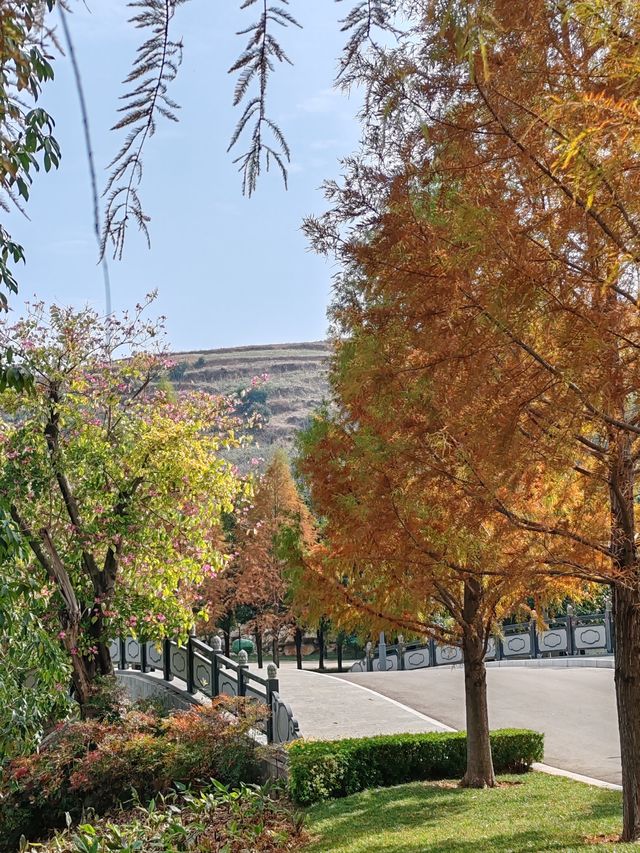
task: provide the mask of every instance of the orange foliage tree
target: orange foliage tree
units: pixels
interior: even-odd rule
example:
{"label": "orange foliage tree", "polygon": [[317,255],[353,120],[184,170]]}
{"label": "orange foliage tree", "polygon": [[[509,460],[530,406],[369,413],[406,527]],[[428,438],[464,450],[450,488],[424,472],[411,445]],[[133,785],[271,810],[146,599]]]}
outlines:
{"label": "orange foliage tree", "polygon": [[[324,518],[323,543],[307,556],[306,592],[338,625],[428,635],[444,643],[460,645],[463,649],[467,738],[467,768],[462,784],[471,787],[495,786],[489,735],[485,658],[499,619],[524,606],[533,597],[540,604],[568,592],[579,593],[580,585],[570,581],[538,577],[532,585],[532,569],[541,554],[507,519],[492,514],[482,503],[467,499],[464,486],[469,474],[464,457],[450,458],[437,409],[429,404],[430,382],[415,360],[416,352],[403,346],[404,320],[384,311],[368,290],[366,278],[358,290],[358,309],[340,312],[342,331],[349,336],[338,347],[331,374],[335,393],[332,410],[317,417],[301,439],[299,465],[310,485],[314,507]],[[357,286],[351,278],[351,296]]]}
{"label": "orange foliage tree", "polygon": [[233,571],[234,605],[249,607],[253,614],[251,624],[256,640],[259,666],[262,666],[262,639],[266,630],[274,634],[274,649],[280,629],[296,621],[290,606],[288,559],[281,546],[281,536],[293,530],[302,550],[310,545],[315,537],[313,517],[297,490],[285,452],[278,449],[257,485],[252,504],[239,524],[237,539],[237,555]]}
{"label": "orange foliage tree", "polygon": [[[524,537],[532,576],[573,577],[610,583],[613,593],[616,647],[616,677],[624,792],[623,839],[640,838],[640,571],[635,514],[640,456],[638,270],[640,239],[637,105],[640,85],[640,8],[629,0],[534,0],[525,4],[494,0],[440,2],[427,0],[407,28],[404,48],[376,55],[362,73],[373,121],[366,127],[364,156],[349,161],[344,185],[329,187],[333,210],[310,228],[320,249],[336,249],[348,270],[338,289],[340,319],[361,311],[361,293],[349,277],[363,270],[371,296],[360,324],[370,323],[382,335],[369,389],[387,389],[389,410],[394,412],[396,387],[420,388],[415,409],[427,409],[443,440],[432,459],[465,496],[461,508],[507,525]],[[393,346],[383,347],[390,328],[394,329]]]}

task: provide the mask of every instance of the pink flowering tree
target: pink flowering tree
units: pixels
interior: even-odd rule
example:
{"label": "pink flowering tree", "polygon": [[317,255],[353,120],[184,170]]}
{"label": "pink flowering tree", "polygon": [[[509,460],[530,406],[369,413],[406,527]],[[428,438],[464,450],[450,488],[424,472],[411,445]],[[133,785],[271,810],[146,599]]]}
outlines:
{"label": "pink flowering tree", "polygon": [[123,628],[147,640],[171,634],[185,636],[193,621],[199,586],[206,575],[224,567],[221,519],[243,499],[245,488],[231,465],[223,457],[225,450],[242,444],[242,422],[235,413],[233,399],[196,392],[178,395],[159,381],[170,363],[164,351],[161,323],[145,320],[146,303],[132,315],[102,319],[92,310],[76,311],[37,304],[17,323],[0,322],[0,347],[11,349],[15,363],[35,377],[33,391],[28,395],[9,388],[0,389],[0,486],[11,523],[25,545],[30,569],[52,590],[50,609],[55,618],[54,632],[69,658],[76,697],[82,706],[89,699],[95,677],[112,673],[108,642]]}

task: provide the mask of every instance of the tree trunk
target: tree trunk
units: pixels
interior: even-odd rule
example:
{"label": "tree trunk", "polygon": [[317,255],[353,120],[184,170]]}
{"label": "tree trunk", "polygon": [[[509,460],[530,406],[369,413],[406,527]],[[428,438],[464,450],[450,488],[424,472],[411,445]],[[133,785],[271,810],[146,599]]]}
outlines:
{"label": "tree trunk", "polygon": [[72,680],[74,691],[74,696],[80,707],[80,712],[81,718],[85,719],[85,710],[89,702],[91,696],[94,673],[93,668],[90,661],[86,658],[77,654],[71,653],[72,667]]}
{"label": "tree trunk", "polygon": [[278,633],[274,633],[272,641],[272,656],[273,662],[278,668],[280,663],[279,656],[278,639],[279,641]]}
{"label": "tree trunk", "polygon": [[318,629],[317,634],[319,645],[319,669],[324,671],[324,656],[325,652],[324,635],[324,629],[322,626]]}
{"label": "tree trunk", "polygon": [[88,628],[91,639],[91,643],[97,650],[94,660],[94,675],[110,676],[114,674],[113,663],[111,657],[109,645],[104,639],[106,632],[101,606],[95,605],[92,611],[92,620]]}
{"label": "tree trunk", "polygon": [[230,656],[231,644],[231,629],[223,629],[224,647],[224,654],[227,658]]}
{"label": "tree trunk", "polygon": [[296,659],[297,669],[302,670],[302,639],[303,641],[302,631],[300,627],[296,626],[294,635],[296,652]]}
{"label": "tree trunk", "polygon": [[336,645],[337,653],[338,673],[343,671],[343,641],[338,641]]}
{"label": "tree trunk", "polygon": [[476,578],[465,579],[463,612],[465,624],[463,638],[467,746],[467,765],[465,774],[461,782],[462,787],[476,788],[495,787],[496,783],[491,752],[487,697],[486,670],[484,661],[485,647],[485,633],[482,615],[480,611],[482,588],[480,581]]}
{"label": "tree trunk", "polygon": [[257,627],[255,630],[256,649],[258,665],[258,668],[263,669],[263,640],[262,633]]}
{"label": "tree trunk", "polygon": [[640,593],[639,585],[640,569],[638,565],[635,538],[634,499],[634,466],[631,440],[625,434],[610,437],[610,443],[614,450],[610,458],[611,547],[614,553],[613,566],[621,581],[612,585],[615,644],[615,681],[621,754],[623,794],[623,841],[634,841],[640,838]]}
{"label": "tree trunk", "polygon": [[640,634],[640,597],[637,591],[622,585],[614,585],[613,606],[616,648],[615,657],[615,680],[622,767],[623,801],[623,841],[633,841],[640,838]]}

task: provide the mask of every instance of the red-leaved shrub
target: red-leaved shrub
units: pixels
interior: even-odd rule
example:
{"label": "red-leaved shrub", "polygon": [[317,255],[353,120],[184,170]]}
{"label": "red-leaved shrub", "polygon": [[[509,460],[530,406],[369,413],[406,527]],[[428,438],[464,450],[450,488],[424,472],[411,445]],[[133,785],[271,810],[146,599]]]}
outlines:
{"label": "red-leaved shrub", "polygon": [[40,752],[9,762],[0,784],[0,851],[15,851],[22,833],[31,840],[64,825],[67,812],[76,821],[87,808],[101,815],[117,806],[139,800],[144,802],[178,782],[194,786],[215,779],[227,785],[256,781],[258,768],[255,742],[249,732],[265,717],[266,709],[238,699],[231,700],[220,697],[209,706],[178,712],[163,718],[156,713],[131,710],[115,721],[101,722],[90,720],[62,724],[47,740]]}

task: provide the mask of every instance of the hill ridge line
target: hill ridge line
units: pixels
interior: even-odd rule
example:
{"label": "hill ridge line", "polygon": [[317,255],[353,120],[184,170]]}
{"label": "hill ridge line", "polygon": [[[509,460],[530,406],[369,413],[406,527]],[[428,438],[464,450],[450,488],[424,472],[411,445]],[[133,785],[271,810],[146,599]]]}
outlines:
{"label": "hill ridge line", "polygon": [[264,344],[251,344],[234,347],[228,347],[205,349],[179,350],[171,351],[171,355],[181,356],[182,355],[215,354],[220,354],[236,352],[246,352],[266,350],[297,348],[304,349],[304,348],[331,349],[331,342],[328,340],[319,340],[317,341]]}

